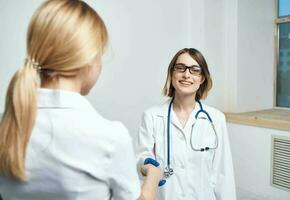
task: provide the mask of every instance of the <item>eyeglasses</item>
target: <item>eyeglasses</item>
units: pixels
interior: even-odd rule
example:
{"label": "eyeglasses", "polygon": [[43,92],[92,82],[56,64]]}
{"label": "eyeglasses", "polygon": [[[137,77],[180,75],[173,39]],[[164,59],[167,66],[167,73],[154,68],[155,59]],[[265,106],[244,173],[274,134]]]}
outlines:
{"label": "eyeglasses", "polygon": [[199,76],[202,74],[202,68],[199,66],[195,65],[189,66],[184,65],[186,64],[179,63],[177,64],[175,64],[173,68],[173,70],[179,72],[184,73],[188,68],[189,70],[189,72],[194,75]]}

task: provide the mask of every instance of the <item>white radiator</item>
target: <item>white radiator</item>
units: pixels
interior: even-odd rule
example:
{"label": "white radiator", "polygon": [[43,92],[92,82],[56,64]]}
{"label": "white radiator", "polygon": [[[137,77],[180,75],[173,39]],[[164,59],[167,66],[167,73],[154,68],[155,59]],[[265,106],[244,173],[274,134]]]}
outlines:
{"label": "white radiator", "polygon": [[274,186],[287,191],[290,191],[290,138],[288,137],[276,136],[272,136],[272,156],[271,177],[271,184]]}

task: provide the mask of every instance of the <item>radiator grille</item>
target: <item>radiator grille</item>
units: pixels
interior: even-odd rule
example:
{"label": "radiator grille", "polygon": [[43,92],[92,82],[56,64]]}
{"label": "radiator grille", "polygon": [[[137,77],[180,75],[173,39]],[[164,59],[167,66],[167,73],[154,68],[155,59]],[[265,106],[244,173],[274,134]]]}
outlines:
{"label": "radiator grille", "polygon": [[286,137],[274,136],[272,138],[272,185],[288,191],[290,191],[290,138]]}

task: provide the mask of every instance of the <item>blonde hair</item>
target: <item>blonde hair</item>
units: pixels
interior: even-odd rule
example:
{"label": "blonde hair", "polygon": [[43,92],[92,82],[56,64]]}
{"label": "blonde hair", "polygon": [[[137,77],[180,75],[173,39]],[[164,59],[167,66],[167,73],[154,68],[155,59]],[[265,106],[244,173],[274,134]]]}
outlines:
{"label": "blonde hair", "polygon": [[96,56],[102,53],[107,43],[107,31],[104,23],[100,16],[89,6],[85,2],[77,0],[47,0],[36,11],[32,18],[28,29],[27,38],[27,60],[23,66],[15,73],[9,85],[7,92],[4,114],[0,124],[0,174],[11,176],[22,181],[27,178],[25,174],[25,162],[26,148],[35,122],[37,106],[37,89],[39,86],[39,78],[43,79],[54,72],[59,76],[73,76],[80,72],[80,69],[85,66]]}
{"label": "blonde hair", "polygon": [[197,91],[196,94],[195,98],[196,100],[205,99],[209,91],[212,87],[213,84],[207,64],[206,60],[205,59],[201,53],[197,50],[193,48],[185,48],[180,50],[174,55],[168,67],[166,81],[163,88],[162,92],[163,96],[174,97],[175,93],[175,89],[172,84],[172,76],[174,65],[175,65],[178,58],[181,54],[186,53],[188,54],[198,63],[202,70],[202,75],[204,78],[204,80]]}

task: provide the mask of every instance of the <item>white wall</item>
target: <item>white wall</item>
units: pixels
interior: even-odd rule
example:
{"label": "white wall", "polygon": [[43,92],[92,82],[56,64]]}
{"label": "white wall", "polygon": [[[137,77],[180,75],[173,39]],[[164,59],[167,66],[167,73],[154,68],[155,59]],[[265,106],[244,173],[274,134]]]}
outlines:
{"label": "white wall", "polygon": [[284,136],[290,137],[290,133],[289,132],[263,128],[234,124],[228,124],[228,128],[230,135],[231,147],[233,158],[238,197],[238,200],[290,200],[290,192],[279,189],[270,185],[271,177],[271,135]]}
{"label": "white wall", "polygon": [[9,82],[16,69],[20,67],[24,62],[25,57],[26,53],[25,49],[26,37],[26,33],[29,20],[33,12],[36,8],[40,0],[30,0],[28,5],[27,1],[20,1],[0,0],[0,112],[3,112],[3,109],[5,100],[6,90]]}
{"label": "white wall", "polygon": [[268,108],[272,108],[274,104],[273,102],[274,72],[274,57],[275,53],[274,48],[274,38],[273,34],[275,30],[274,20],[275,16],[275,12],[274,8],[275,4],[275,0],[257,0],[253,1],[249,0],[240,0],[238,3],[238,69],[237,73],[238,75],[237,79],[238,83],[237,88],[237,104],[238,106],[237,111],[246,111],[263,109]]}

